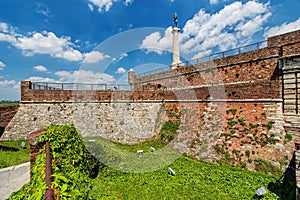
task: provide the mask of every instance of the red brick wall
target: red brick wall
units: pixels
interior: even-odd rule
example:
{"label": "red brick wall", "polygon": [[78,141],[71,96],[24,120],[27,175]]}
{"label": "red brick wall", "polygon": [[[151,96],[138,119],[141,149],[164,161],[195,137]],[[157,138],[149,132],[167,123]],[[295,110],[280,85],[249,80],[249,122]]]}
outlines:
{"label": "red brick wall", "polygon": [[5,128],[11,120],[15,115],[18,110],[19,106],[17,105],[13,105],[11,106],[0,106],[0,126]]}

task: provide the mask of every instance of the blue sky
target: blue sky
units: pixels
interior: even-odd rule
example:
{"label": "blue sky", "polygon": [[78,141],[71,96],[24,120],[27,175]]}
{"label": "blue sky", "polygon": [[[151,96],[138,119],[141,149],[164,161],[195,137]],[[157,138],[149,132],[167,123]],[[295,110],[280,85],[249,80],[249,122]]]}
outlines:
{"label": "blue sky", "polygon": [[0,100],[20,100],[19,84],[21,80],[57,82],[115,83],[125,83],[127,78],[127,72],[131,67],[138,73],[169,65],[172,63],[171,57],[172,37],[173,15],[176,11],[178,17],[178,24],[181,29],[180,34],[180,48],[182,60],[187,60],[199,57],[264,40],[268,37],[278,34],[300,29],[299,0],[258,0],[254,1],[246,0],[239,1],[227,0],[71,0],[1,0],[0,8]]}

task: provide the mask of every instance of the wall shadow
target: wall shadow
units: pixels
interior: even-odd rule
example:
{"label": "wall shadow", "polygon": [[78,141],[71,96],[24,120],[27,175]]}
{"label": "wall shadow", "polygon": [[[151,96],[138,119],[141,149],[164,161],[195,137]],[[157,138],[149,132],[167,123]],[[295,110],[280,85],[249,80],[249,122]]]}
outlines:
{"label": "wall shadow", "polygon": [[282,177],[281,177],[275,182],[270,182],[267,188],[274,193],[280,197],[280,199],[290,200],[294,200],[295,198],[296,181],[295,168],[295,155],[294,153],[293,157],[290,162]]}
{"label": "wall shadow", "polygon": [[0,126],[0,137],[3,135],[5,128],[2,126]]}
{"label": "wall shadow", "polygon": [[20,150],[17,148],[11,147],[7,147],[0,144],[0,151],[12,151],[15,152]]}

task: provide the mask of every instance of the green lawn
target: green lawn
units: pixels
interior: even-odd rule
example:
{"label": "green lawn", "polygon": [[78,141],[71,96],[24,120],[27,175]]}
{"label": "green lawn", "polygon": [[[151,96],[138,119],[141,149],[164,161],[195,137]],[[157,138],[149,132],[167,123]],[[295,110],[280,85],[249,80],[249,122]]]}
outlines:
{"label": "green lawn", "polygon": [[[228,165],[224,163],[209,163],[197,161],[190,157],[177,155],[173,156],[174,152],[170,151],[159,141],[151,140],[135,145],[124,145],[97,138],[86,138],[86,146],[84,146],[74,127],[64,126],[57,126],[51,125],[46,132],[39,139],[41,142],[50,140],[51,146],[52,168],[52,187],[56,195],[57,199],[88,199],[92,200],[97,199],[147,199],[159,200],[168,199],[203,199],[207,200],[246,199],[251,199],[255,198],[255,190],[261,187],[265,187],[267,192],[262,199],[282,199],[287,200],[294,199],[294,181],[283,176],[274,176],[246,170]],[[37,158],[35,166],[32,169],[32,180],[17,192],[11,195],[9,199],[13,200],[20,199],[42,199],[46,189],[45,178],[45,150],[43,149]],[[98,159],[104,163],[98,163],[85,148],[87,145]],[[169,166],[176,172],[175,176],[168,174]],[[96,166],[99,166],[98,176],[95,179],[95,173]],[[142,155],[138,155],[136,151],[142,149],[145,151]],[[155,148],[155,156],[150,150],[151,146]],[[149,170],[151,165],[157,170]],[[168,161],[168,156],[173,158]]]}
{"label": "green lawn", "polygon": [[[251,199],[255,197],[255,190],[260,187],[264,186],[268,191],[263,199],[293,199],[292,195],[293,189],[285,188],[280,177],[272,176],[249,171],[226,165],[221,165],[210,163],[199,162],[187,157],[181,157],[170,165],[156,171],[147,173],[126,173],[109,168],[104,169],[99,173],[98,178],[93,181],[93,188],[92,193],[95,199],[209,199],[213,200],[220,199]],[[176,173],[175,177],[168,174],[168,167],[171,167]]]}
{"label": "green lawn", "polygon": [[22,140],[17,140],[19,141],[0,141],[0,168],[3,168],[16,165],[21,164],[30,160],[30,154],[29,145],[27,141],[24,141],[26,144],[26,148],[21,148],[20,145],[23,141]]}

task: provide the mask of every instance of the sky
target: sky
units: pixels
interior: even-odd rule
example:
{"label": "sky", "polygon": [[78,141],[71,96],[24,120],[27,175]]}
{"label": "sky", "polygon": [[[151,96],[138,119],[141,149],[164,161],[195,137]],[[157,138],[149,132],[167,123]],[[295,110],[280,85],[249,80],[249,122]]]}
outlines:
{"label": "sky", "polygon": [[20,81],[27,80],[34,82],[58,82],[103,84],[110,83],[127,84],[127,71],[132,67],[137,74],[163,67],[168,67],[172,62],[172,40],[173,14],[177,13],[180,32],[180,46],[181,60],[185,61],[205,56],[237,47],[262,41],[272,36],[300,29],[299,0],[244,0],[240,1],[226,0],[50,0],[0,0],[0,100],[20,100]]}

